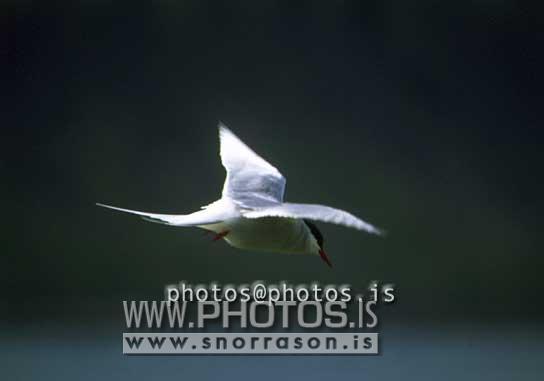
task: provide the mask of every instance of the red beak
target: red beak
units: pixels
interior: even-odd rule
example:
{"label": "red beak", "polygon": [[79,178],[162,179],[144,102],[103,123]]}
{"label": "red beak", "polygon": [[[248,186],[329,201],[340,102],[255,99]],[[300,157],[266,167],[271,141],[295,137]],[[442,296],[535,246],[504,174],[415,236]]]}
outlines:
{"label": "red beak", "polygon": [[324,250],[321,249],[319,252],[320,256],[323,261],[327,263],[328,266],[332,268],[333,267],[332,264]]}

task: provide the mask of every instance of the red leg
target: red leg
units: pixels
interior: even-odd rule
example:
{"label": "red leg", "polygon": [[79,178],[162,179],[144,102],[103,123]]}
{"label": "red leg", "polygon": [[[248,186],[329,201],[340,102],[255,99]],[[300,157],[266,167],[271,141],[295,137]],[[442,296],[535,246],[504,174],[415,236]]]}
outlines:
{"label": "red leg", "polygon": [[225,236],[231,231],[227,230],[216,234],[212,241],[217,241],[225,237]]}

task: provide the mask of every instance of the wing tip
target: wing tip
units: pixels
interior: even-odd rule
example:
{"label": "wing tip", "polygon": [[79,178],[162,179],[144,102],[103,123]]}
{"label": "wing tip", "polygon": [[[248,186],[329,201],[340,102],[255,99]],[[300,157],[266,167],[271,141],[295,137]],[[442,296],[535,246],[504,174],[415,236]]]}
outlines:
{"label": "wing tip", "polygon": [[384,238],[388,235],[388,232],[386,230],[372,226],[371,227],[370,229],[367,229],[367,232],[371,233]]}
{"label": "wing tip", "polygon": [[95,205],[101,207],[113,210],[121,211],[126,212],[128,211],[122,208],[117,207],[110,205],[100,203],[96,202]]}
{"label": "wing tip", "polygon": [[221,121],[219,121],[218,124],[218,128],[220,144],[220,149],[222,148],[224,143],[228,141],[237,141],[242,144],[245,145],[225,124]]}
{"label": "wing tip", "polygon": [[231,130],[227,127],[225,123],[223,123],[220,119],[218,122],[218,127],[219,135],[221,136],[224,134],[233,134]]}

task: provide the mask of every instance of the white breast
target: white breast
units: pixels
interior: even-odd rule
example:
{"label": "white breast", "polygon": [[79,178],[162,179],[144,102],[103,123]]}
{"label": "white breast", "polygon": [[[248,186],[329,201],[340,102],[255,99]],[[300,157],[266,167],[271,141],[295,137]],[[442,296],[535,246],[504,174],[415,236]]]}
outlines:
{"label": "white breast", "polygon": [[218,224],[202,226],[204,228],[218,233],[230,231],[224,238],[231,246],[242,249],[274,252],[295,253],[317,253],[318,247],[311,233],[303,221],[298,219],[269,217],[271,218],[264,218],[254,219],[238,218],[230,219]]}

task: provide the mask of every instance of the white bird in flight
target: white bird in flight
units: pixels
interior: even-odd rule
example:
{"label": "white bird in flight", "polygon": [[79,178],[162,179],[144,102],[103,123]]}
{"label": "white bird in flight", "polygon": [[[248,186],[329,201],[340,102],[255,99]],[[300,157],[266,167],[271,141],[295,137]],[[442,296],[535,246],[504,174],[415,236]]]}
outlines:
{"label": "white bird in flight", "polygon": [[125,209],[99,203],[95,205],[138,215],[148,221],[180,227],[191,226],[199,227],[215,233],[214,240],[224,239],[231,246],[242,249],[274,252],[295,253],[318,255],[332,268],[331,262],[323,248],[323,236],[311,220],[320,221],[342,225],[382,236],[383,231],[345,211],[326,206],[311,204],[289,203],[283,202],[286,179],[277,169],[254,152],[224,125],[219,123],[220,155],[222,163],[226,170],[226,178],[220,199],[191,214],[182,215],[157,214]]}

